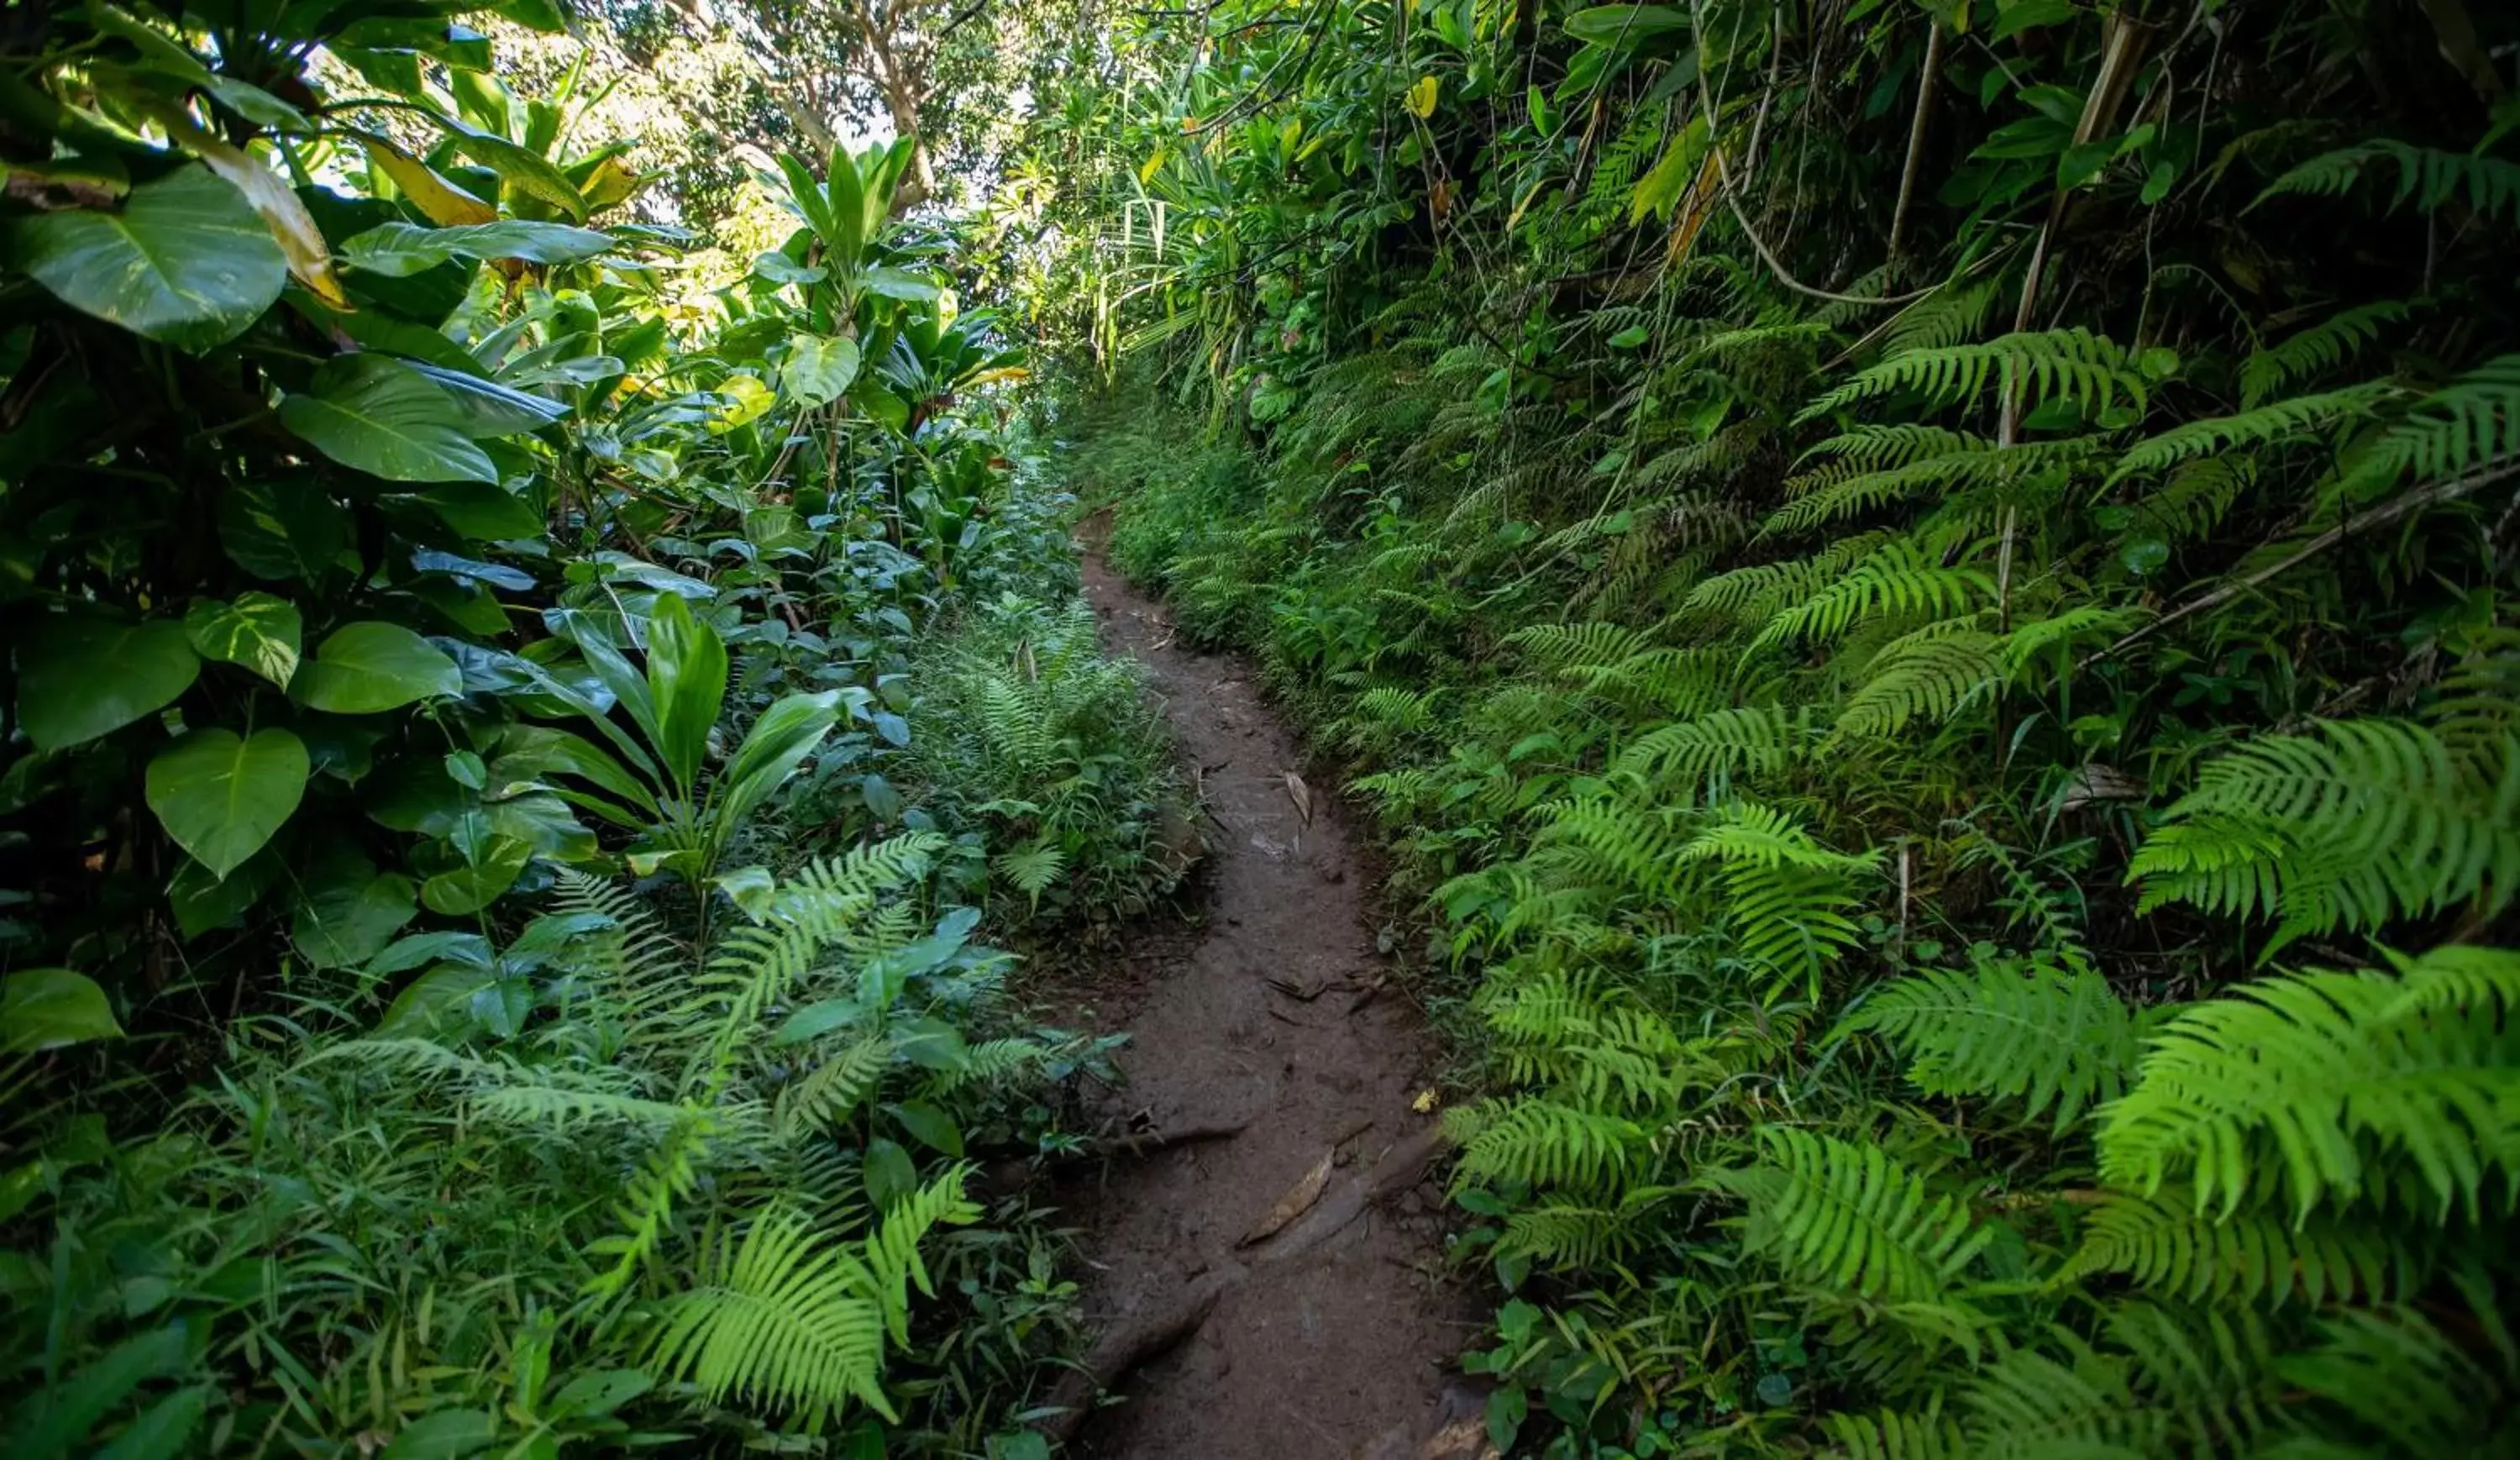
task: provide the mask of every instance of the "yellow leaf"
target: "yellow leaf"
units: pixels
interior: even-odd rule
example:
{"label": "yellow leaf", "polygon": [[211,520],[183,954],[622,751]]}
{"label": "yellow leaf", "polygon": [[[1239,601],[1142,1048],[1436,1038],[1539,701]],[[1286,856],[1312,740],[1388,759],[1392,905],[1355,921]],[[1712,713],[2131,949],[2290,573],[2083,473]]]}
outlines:
{"label": "yellow leaf", "polygon": [[334,273],[330,245],[286,178],[263,161],[195,124],[187,114],[175,107],[151,104],[146,109],[171,135],[198,156],[213,172],[237,188],[261,218],[282,249],[290,273],[330,307],[346,311],[354,307]]}
{"label": "yellow leaf", "polygon": [[1418,1094],[1412,1102],[1412,1111],[1421,1115],[1433,1112],[1439,1103],[1438,1092],[1433,1087],[1429,1087]]}
{"label": "yellow leaf", "polygon": [[1407,95],[1407,104],[1410,111],[1421,119],[1430,116],[1437,103],[1439,92],[1439,81],[1435,76],[1428,74],[1420,77],[1410,89]]}
{"label": "yellow leaf", "polygon": [[1148,181],[1168,158],[1168,148],[1158,147],[1155,151],[1142,165],[1138,172],[1138,180],[1142,185]]}
{"label": "yellow leaf", "polygon": [[440,226],[470,225],[497,221],[497,208],[459,187],[386,138],[368,132],[354,132],[372,165],[386,175],[431,222]]}

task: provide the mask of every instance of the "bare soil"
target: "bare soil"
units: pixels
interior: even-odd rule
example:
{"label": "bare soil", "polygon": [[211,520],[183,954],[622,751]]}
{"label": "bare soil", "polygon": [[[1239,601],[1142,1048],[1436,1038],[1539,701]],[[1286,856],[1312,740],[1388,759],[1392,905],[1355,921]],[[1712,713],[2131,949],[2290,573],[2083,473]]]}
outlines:
{"label": "bare soil", "polygon": [[1057,1195],[1087,1230],[1087,1311],[1119,1373],[1103,1376],[1114,1392],[1083,1424],[1071,1453],[1151,1460],[1387,1460],[1457,1451],[1435,1437],[1462,1436],[1478,1397],[1448,1378],[1450,1363],[1479,1327],[1476,1304],[1441,1278],[1441,1189],[1427,1172],[1439,1151],[1432,1115],[1418,1110],[1436,1055],[1417,1008],[1378,953],[1361,851],[1329,786],[1289,787],[1303,753],[1239,661],[1180,645],[1165,615],[1088,553],[1085,583],[1109,648],[1145,662],[1206,803],[1203,926],[1185,935],[1150,931],[1099,985],[1085,1023],[1124,1021],[1133,1037],[1118,1061],[1127,1080],[1099,1113],[1108,1128],[1161,1131],[1238,1126],[1238,1132],[1090,1166]]}

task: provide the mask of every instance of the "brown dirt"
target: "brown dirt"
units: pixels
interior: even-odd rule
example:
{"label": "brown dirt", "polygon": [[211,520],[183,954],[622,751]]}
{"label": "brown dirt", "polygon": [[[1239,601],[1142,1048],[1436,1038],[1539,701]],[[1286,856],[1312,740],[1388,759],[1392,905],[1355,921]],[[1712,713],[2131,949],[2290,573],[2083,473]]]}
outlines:
{"label": "brown dirt", "polygon": [[[1087,1229],[1087,1317],[1108,1337],[1181,1310],[1185,1295],[1222,1284],[1222,1296],[1190,1337],[1119,1380],[1116,1398],[1084,1426],[1076,1453],[1147,1460],[1369,1460],[1413,1456],[1474,1399],[1447,1381],[1448,1365],[1478,1327],[1476,1306],[1440,1278],[1440,1189],[1422,1174],[1434,1118],[1412,1107],[1429,1085],[1435,1051],[1417,1010],[1377,953],[1361,855],[1330,787],[1313,783],[1308,825],[1284,779],[1304,764],[1296,739],[1265,703],[1244,662],[1178,645],[1166,616],[1089,554],[1085,584],[1109,648],[1145,662],[1207,802],[1204,929],[1192,938],[1151,937],[1156,956],[1125,960],[1128,986],[1097,988],[1095,1022],[1125,1009],[1132,1038],[1118,1061],[1128,1080],[1098,1115],[1154,1129],[1246,1122],[1238,1135],[1110,1163],[1058,1194]],[[1318,1198],[1270,1237],[1242,1243],[1335,1150]]]}

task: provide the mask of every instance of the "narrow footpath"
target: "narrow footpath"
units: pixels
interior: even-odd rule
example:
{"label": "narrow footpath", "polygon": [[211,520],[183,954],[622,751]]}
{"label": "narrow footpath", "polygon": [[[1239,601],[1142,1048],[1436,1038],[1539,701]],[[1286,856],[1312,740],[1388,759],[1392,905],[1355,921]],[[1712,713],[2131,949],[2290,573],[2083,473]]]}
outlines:
{"label": "narrow footpath", "polygon": [[1074,1453],[1141,1460],[1465,1460],[1480,1453],[1476,1394],[1450,1377],[1449,1362],[1478,1333],[1478,1307],[1441,1278],[1441,1187],[1428,1173],[1438,1150],[1428,1090],[1434,1051],[1418,1010],[1377,952],[1370,890],[1334,794],[1300,781],[1301,749],[1238,660],[1181,647],[1161,608],[1137,594],[1089,550],[1085,583],[1109,649],[1145,662],[1207,807],[1204,925],[1158,956],[1099,1019],[1132,1031],[1119,1063],[1128,1079],[1100,1113],[1108,1128],[1144,1134],[1155,1149],[1074,1178],[1058,1197],[1087,1228],[1087,1316],[1102,1339],[1092,1364],[1120,1397],[1076,1425]]}

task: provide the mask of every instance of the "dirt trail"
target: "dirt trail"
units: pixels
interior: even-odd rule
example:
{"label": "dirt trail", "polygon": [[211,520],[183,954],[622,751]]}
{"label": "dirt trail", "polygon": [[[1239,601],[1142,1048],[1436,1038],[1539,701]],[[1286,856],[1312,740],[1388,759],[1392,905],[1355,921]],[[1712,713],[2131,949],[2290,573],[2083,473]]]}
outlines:
{"label": "dirt trail", "polygon": [[[1311,788],[1308,823],[1285,782],[1302,752],[1238,660],[1180,648],[1164,613],[1088,554],[1085,583],[1109,647],[1146,662],[1209,808],[1205,927],[1153,958],[1144,981],[1096,1014],[1133,1031],[1120,1063],[1129,1080],[1103,1114],[1159,1130],[1239,1125],[1239,1133],[1114,1162],[1059,1193],[1088,1228],[1088,1316],[1107,1338],[1174,1327],[1187,1335],[1118,1382],[1123,1399],[1083,1426],[1077,1452],[1135,1460],[1400,1460],[1457,1451],[1429,1437],[1461,1431],[1472,1397],[1447,1382],[1446,1364],[1473,1335],[1474,1305],[1438,1280],[1439,1190],[1424,1174],[1434,1118],[1412,1108],[1427,1085],[1433,1051],[1415,1005],[1384,975],[1354,840],[1328,788]],[[1244,1246],[1244,1238],[1335,1149],[1320,1197],[1275,1236]]]}

